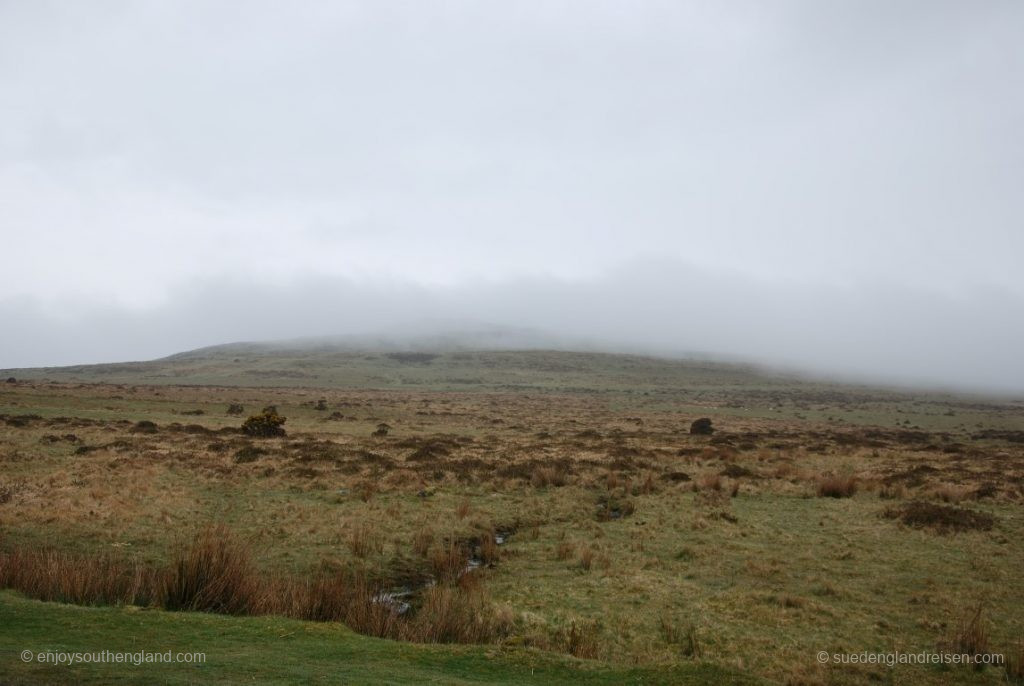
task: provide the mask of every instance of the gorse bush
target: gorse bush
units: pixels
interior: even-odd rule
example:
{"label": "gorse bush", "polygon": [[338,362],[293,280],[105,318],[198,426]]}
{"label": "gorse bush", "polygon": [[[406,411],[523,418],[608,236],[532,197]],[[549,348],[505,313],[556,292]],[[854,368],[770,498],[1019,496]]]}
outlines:
{"label": "gorse bush", "polygon": [[241,428],[244,433],[250,436],[257,437],[268,437],[285,436],[285,431],[282,426],[286,422],[286,418],[278,414],[275,408],[269,407],[263,410],[260,414],[250,416],[243,424]]}

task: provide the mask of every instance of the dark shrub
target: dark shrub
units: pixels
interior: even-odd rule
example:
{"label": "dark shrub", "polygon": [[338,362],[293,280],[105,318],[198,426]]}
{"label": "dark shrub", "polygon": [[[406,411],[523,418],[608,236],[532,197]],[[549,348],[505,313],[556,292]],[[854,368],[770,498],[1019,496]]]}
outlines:
{"label": "dark shrub", "polygon": [[248,445],[238,450],[233,457],[234,462],[239,464],[248,463],[255,461],[267,453],[264,449],[254,446]]}
{"label": "dark shrub", "polygon": [[244,406],[240,404],[236,403],[229,404],[226,414],[234,416],[240,415],[244,413]]}
{"label": "dark shrub", "polygon": [[735,479],[746,477],[752,477],[756,476],[754,472],[747,468],[736,464],[729,464],[719,473],[723,476]]}
{"label": "dark shrub", "polygon": [[993,483],[989,482],[981,485],[972,494],[974,498],[978,499],[994,497],[998,492],[998,487]]}
{"label": "dark shrub", "polygon": [[154,433],[158,432],[158,426],[154,422],[146,420],[142,420],[134,424],[133,431],[139,433]]}
{"label": "dark shrub", "polygon": [[390,359],[404,363],[410,363],[427,364],[437,357],[436,354],[417,352],[397,352],[385,354]]}
{"label": "dark shrub", "polygon": [[883,514],[887,518],[900,520],[906,525],[917,528],[932,528],[942,533],[971,530],[990,530],[996,521],[992,515],[964,508],[918,501],[914,501],[901,507],[891,507],[886,509]]}
{"label": "dark shrub", "polygon": [[695,435],[711,435],[714,431],[712,426],[712,422],[710,418],[700,418],[691,423],[689,433]]}
{"label": "dark shrub", "polygon": [[285,431],[282,426],[285,422],[287,418],[281,416],[272,408],[267,408],[259,414],[251,416],[244,422],[241,428],[245,434],[255,437],[266,437],[285,436]]}
{"label": "dark shrub", "polygon": [[17,382],[16,378],[12,376],[13,377],[8,377],[6,380],[7,383],[17,383]]}
{"label": "dark shrub", "polygon": [[324,411],[328,409],[327,403],[325,399],[319,399],[315,405],[315,409],[319,411]]}

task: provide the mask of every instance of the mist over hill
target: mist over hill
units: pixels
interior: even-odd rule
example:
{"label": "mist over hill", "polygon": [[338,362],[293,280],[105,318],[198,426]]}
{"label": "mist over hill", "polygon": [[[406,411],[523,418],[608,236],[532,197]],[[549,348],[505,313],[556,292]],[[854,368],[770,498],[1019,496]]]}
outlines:
{"label": "mist over hill", "polygon": [[910,402],[962,406],[978,402],[1016,414],[1024,405],[1024,397],[1003,394],[951,392],[944,389],[857,382],[700,354],[667,356],[634,351],[608,351],[592,341],[570,341],[536,331],[489,326],[439,330],[426,324],[373,335],[328,336],[257,342],[236,342],[203,347],[148,361],[127,362],[0,370],[0,375],[28,382],[98,383],[109,384],[331,389],[344,390],[405,390],[429,392],[607,393],[635,397],[650,396],[651,402],[709,404],[742,409],[753,401],[768,407],[787,405],[794,411],[822,402],[841,402],[874,407],[877,403]]}
{"label": "mist over hill", "polygon": [[688,267],[669,261],[640,263],[588,281],[570,281],[543,278],[442,287],[387,283],[368,284],[333,278],[313,278],[280,286],[233,281],[202,281],[173,294],[165,303],[140,310],[113,305],[79,307],[73,315],[55,314],[37,304],[0,301],[0,318],[8,326],[0,345],[0,365],[10,368],[150,359],[231,341],[336,340],[369,347],[392,346],[585,350],[744,361],[855,381],[1015,393],[1024,391],[1024,369],[1018,354],[1024,346],[1024,319],[1012,315],[1024,310],[1024,300],[1009,291],[994,289],[949,294],[884,283],[863,290],[798,283],[783,284]]}
{"label": "mist over hill", "polygon": [[310,352],[377,351],[384,352],[407,351],[444,352],[473,350],[556,350],[601,351],[601,346],[597,342],[557,336],[541,330],[469,323],[421,322],[371,334],[329,335],[256,342],[235,342],[202,347],[169,355],[166,360],[186,359],[221,354],[243,353],[264,354],[285,354],[289,352]]}

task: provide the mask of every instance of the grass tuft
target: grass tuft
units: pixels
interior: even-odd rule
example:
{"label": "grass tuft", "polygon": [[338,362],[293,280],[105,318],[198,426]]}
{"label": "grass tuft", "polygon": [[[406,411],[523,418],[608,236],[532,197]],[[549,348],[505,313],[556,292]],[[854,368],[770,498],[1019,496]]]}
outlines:
{"label": "grass tuft", "polygon": [[858,489],[856,478],[851,475],[826,475],[819,478],[817,482],[817,494],[819,497],[842,498],[846,498],[854,496]]}

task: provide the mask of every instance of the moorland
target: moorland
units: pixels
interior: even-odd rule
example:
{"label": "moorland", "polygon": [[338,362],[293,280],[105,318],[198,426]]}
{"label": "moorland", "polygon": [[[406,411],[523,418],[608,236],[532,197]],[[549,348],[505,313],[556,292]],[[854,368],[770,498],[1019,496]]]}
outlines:
{"label": "moorland", "polygon": [[[0,670],[9,681],[187,683],[197,680],[368,683],[438,680],[448,683],[730,683],[1004,683],[1022,678],[1024,523],[1024,399],[833,383],[706,361],[551,351],[391,351],[237,345],[198,350],[153,362],[0,371],[0,589]],[[57,666],[21,663],[19,650],[161,645],[170,642],[208,652],[208,664],[115,671],[110,665]],[[998,667],[819,663],[819,653],[942,651],[1006,656]],[[283,417],[282,433],[243,431],[247,417]]]}

